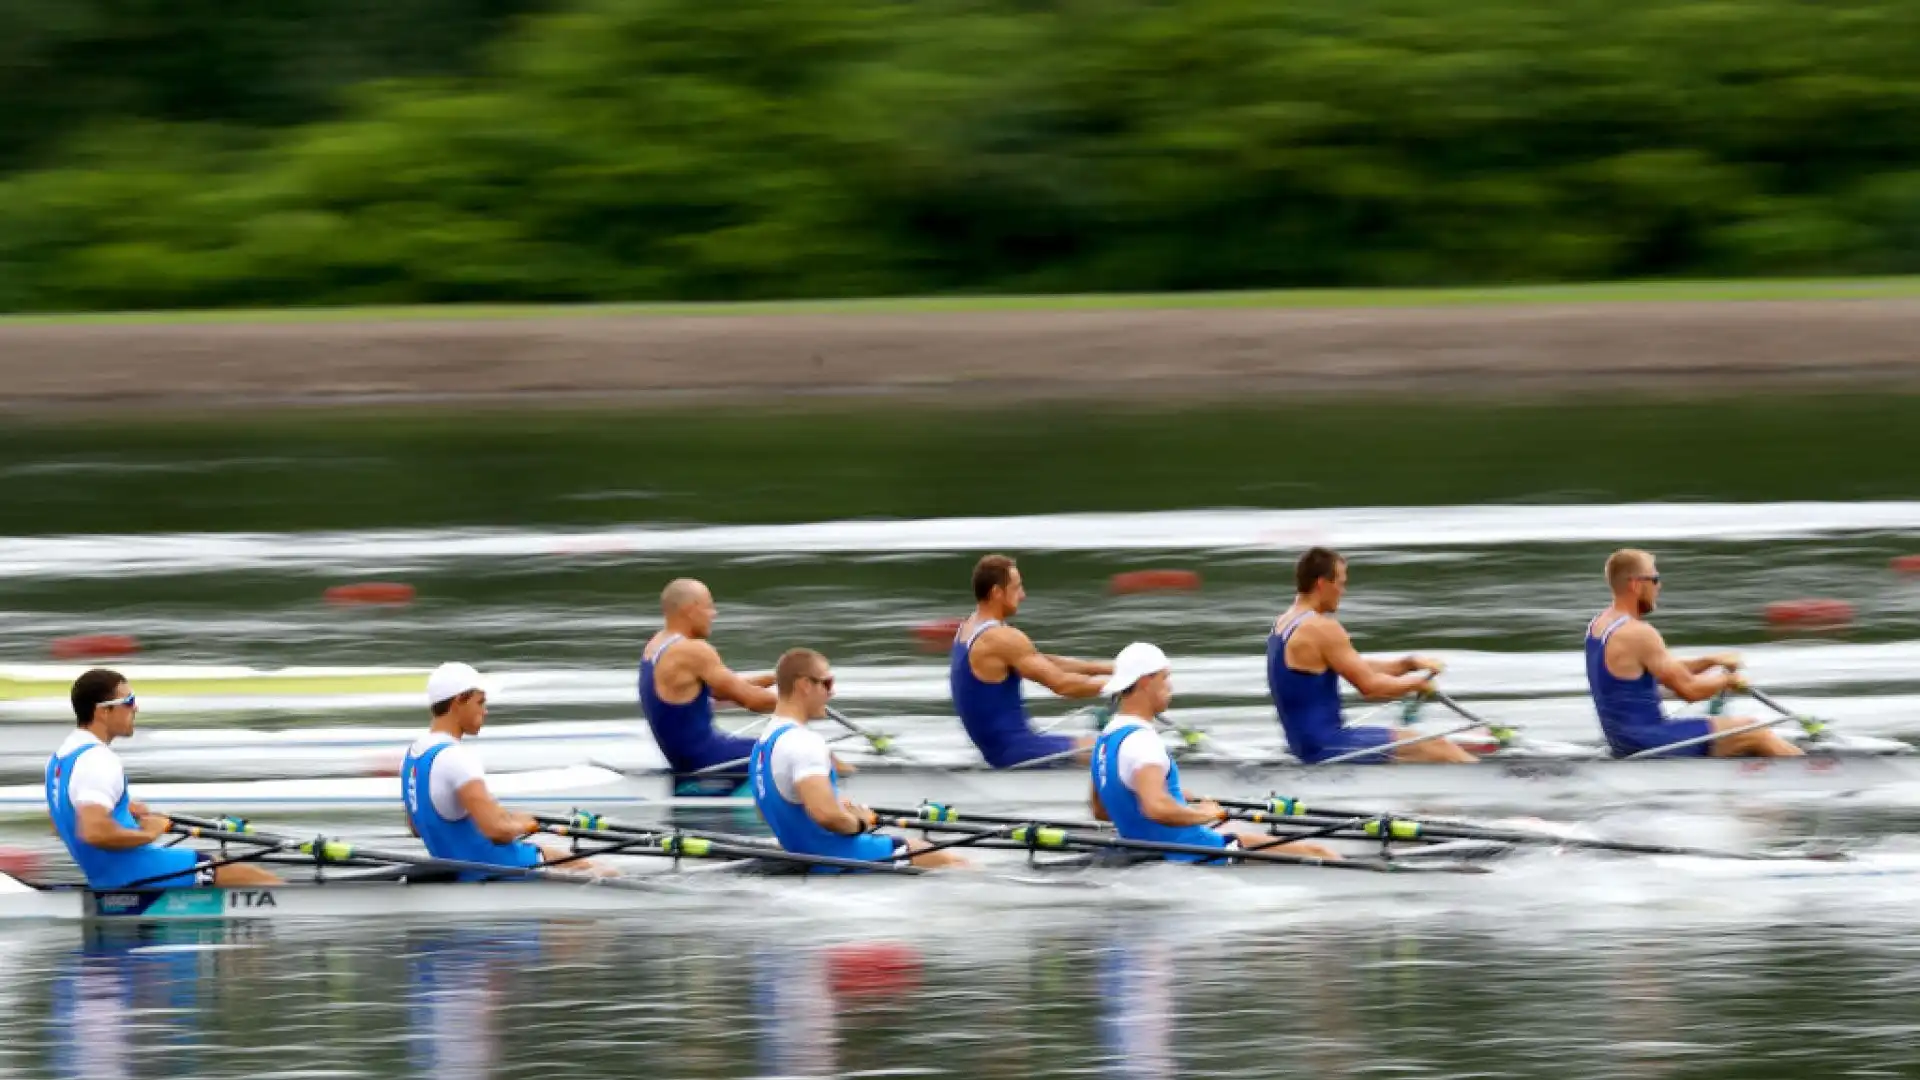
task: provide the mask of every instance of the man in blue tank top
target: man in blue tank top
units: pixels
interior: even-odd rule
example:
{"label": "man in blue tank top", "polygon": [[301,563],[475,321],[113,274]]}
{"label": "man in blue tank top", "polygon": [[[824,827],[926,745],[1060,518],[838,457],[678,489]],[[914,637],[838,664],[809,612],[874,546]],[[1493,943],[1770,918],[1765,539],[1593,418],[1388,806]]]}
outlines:
{"label": "man in blue tank top", "polygon": [[210,856],[184,847],[162,846],[156,842],[173,830],[171,820],[130,799],[125,772],[110,743],[133,735],[138,711],[135,695],[119,672],[94,668],[77,677],[69,696],[77,726],[49,761],[46,770],[46,801],[55,829],[92,890],[183,888],[208,885],[248,887],[277,884],[282,879],[256,865],[241,863],[212,866]]}
{"label": "man in blue tank top", "polygon": [[[1137,642],[1126,647],[1113,663],[1114,673],[1102,688],[1117,699],[1115,713],[1097,740],[1091,758],[1092,781],[1091,810],[1096,819],[1112,822],[1120,836],[1130,839],[1220,848],[1224,853],[1243,847],[1325,859],[1340,858],[1332,849],[1310,841],[1278,844],[1255,826],[1232,822],[1218,804],[1204,799],[1188,802],[1179,782],[1179,772],[1155,727],[1155,719],[1170,707],[1172,698],[1170,664],[1163,651],[1150,643]],[[1196,854],[1170,854],[1166,859],[1178,862],[1218,862]]]}
{"label": "man in blue tank top", "polygon": [[[769,726],[755,745],[751,757],[751,787],[756,806],[785,851],[882,863],[904,860],[926,868],[962,868],[972,865],[953,850],[930,850],[927,841],[873,832],[877,819],[872,810],[839,796],[837,771],[826,741],[807,725],[826,716],[835,681],[826,657],[812,649],[795,648],[782,655],[775,670],[777,700]],[[839,872],[822,867],[819,872]]]}
{"label": "man in blue tank top", "polygon": [[[1663,685],[1684,701],[1702,701],[1724,691],[1740,693],[1748,685],[1738,670],[1741,658],[1728,652],[1682,661],[1668,652],[1662,636],[1645,619],[1657,606],[1662,579],[1649,552],[1623,548],[1608,558],[1605,568],[1612,604],[1588,624],[1585,643],[1587,673],[1591,694],[1612,754],[1619,758],[1683,741],[1751,725],[1754,720],[1740,717],[1703,717],[1669,720],[1663,713],[1658,687]],[[1772,729],[1762,728],[1668,751],[1657,756],[1798,756],[1803,752]]]}
{"label": "man in blue tank top", "polygon": [[[410,746],[400,769],[401,793],[410,828],[434,857],[515,868],[528,868],[566,855],[564,849],[543,847],[524,839],[541,828],[531,815],[508,812],[490,792],[482,762],[463,740],[479,734],[486,720],[488,695],[480,674],[466,663],[445,663],[429,674],[426,699],[432,716],[429,731]],[[574,859],[565,864],[568,871],[600,872],[586,861]],[[488,875],[475,871],[459,874],[462,880],[484,880]]]}
{"label": "man in blue tank top", "polygon": [[1275,621],[1267,643],[1268,686],[1291,751],[1310,765],[1371,748],[1379,752],[1346,759],[1355,762],[1471,763],[1477,758],[1444,738],[1412,743],[1419,733],[1402,727],[1343,726],[1338,680],[1343,679],[1369,700],[1390,700],[1430,688],[1430,679],[1445,668],[1440,661],[1415,655],[1389,661],[1364,659],[1355,649],[1345,628],[1334,618],[1348,583],[1347,559],[1330,549],[1316,546],[1300,556],[1295,570],[1296,597],[1292,606]]}
{"label": "man in blue tank top", "polygon": [[729,669],[708,639],[718,613],[709,588],[695,579],[678,579],[667,585],[662,594],[663,628],[650,639],[643,651],[639,675],[639,698],[652,734],[671,768],[679,774],[703,772],[736,782],[743,778],[755,740],[723,733],[715,728],[713,700],[731,701],[755,713],[769,713],[775,705],[771,675],[743,677]]}
{"label": "man in blue tank top", "polygon": [[1020,570],[1010,557],[995,554],[982,557],[974,568],[972,582],[977,608],[960,626],[950,650],[950,691],[956,712],[970,738],[991,766],[1002,769],[1045,758],[1064,765],[1068,757],[1083,763],[1086,756],[1071,753],[1091,746],[1092,738],[1033,732],[1021,695],[1021,679],[1031,680],[1062,697],[1080,699],[1100,697],[1103,676],[1111,674],[1111,665],[1040,654],[1026,634],[1009,624],[1025,596]]}

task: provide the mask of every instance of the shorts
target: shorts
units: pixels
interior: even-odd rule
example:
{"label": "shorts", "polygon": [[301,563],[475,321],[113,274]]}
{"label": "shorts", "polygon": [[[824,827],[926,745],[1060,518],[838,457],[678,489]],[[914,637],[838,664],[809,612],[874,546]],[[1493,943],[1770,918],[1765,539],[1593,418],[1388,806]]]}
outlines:
{"label": "shorts", "polygon": [[[156,890],[208,887],[214,883],[213,856],[207,853],[180,848],[169,848],[164,851],[169,856],[192,856],[191,861],[184,859],[179,860],[180,871],[168,877],[146,880],[168,869],[163,865],[153,866],[149,871],[134,878],[125,884],[111,887],[117,889]],[[95,891],[105,891],[107,887],[94,886]]]}
{"label": "shorts", "polygon": [[1303,762],[1312,765],[1364,749],[1379,749],[1381,753],[1363,755],[1347,759],[1343,764],[1382,764],[1392,761],[1392,748],[1396,741],[1392,730],[1384,727],[1355,726],[1341,728],[1317,746],[1309,747],[1298,753]]}
{"label": "shorts", "polygon": [[[1006,769],[1022,763],[1065,753],[1076,749],[1077,741],[1073,736],[1035,733],[1030,731],[1017,734],[992,746],[981,746],[980,750],[991,767],[998,769]],[[1050,762],[1049,765],[1077,766],[1070,756],[1061,756]]]}
{"label": "shorts", "polygon": [[689,747],[679,748],[668,756],[670,766],[676,774],[676,785],[684,783],[715,787],[725,787],[724,791],[711,791],[682,792],[686,794],[730,794],[747,780],[750,756],[756,744],[754,739],[717,734]]}
{"label": "shorts", "polygon": [[[1713,729],[1711,721],[1701,718],[1672,720],[1656,724],[1628,726],[1606,726],[1605,730],[1612,757],[1621,758],[1657,747],[1709,735]],[[1654,756],[1664,758],[1702,757],[1711,756],[1712,742],[1701,742],[1693,745],[1665,752]]]}
{"label": "shorts", "polygon": [[[878,863],[890,862],[895,865],[906,865],[910,859],[910,845],[907,839],[876,833],[869,833],[853,838],[844,850],[834,853],[833,857],[870,861]],[[868,871],[851,868],[823,866],[809,867],[812,873],[824,874],[863,873]]]}

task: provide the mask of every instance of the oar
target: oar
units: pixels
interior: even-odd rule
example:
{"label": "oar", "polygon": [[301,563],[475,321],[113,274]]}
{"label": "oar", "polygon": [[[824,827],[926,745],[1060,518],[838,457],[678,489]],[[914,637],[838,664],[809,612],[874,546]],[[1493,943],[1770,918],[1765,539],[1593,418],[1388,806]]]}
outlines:
{"label": "oar", "polygon": [[493,877],[523,877],[549,881],[651,892],[656,890],[648,883],[631,879],[549,869],[545,866],[513,867],[366,848],[344,841],[322,836],[308,840],[258,831],[244,820],[199,818],[187,815],[168,815],[187,836],[227,842],[253,844],[312,856],[317,864],[333,864],[364,860],[411,866],[433,873],[481,873]]}
{"label": "oar", "polygon": [[1778,713],[1784,718],[1798,720],[1809,739],[1818,740],[1827,733],[1827,723],[1814,717],[1803,715],[1796,715],[1778,702],[1768,693],[1758,688],[1749,686],[1746,692],[1750,697]]}
{"label": "oar", "polygon": [[1463,839],[1601,850],[1630,854],[1681,855],[1753,861],[1846,858],[1844,852],[1803,853],[1741,852],[1684,846],[1562,836],[1549,833],[1486,827],[1466,823],[1437,821],[1382,812],[1364,813],[1343,809],[1325,808],[1310,814],[1299,801],[1277,797],[1265,803],[1222,799],[1217,801],[1221,806],[1236,811],[1236,817],[1256,824],[1284,820],[1320,825],[1360,823],[1358,828],[1365,836],[1398,840]]}
{"label": "oar", "polygon": [[[1107,833],[1114,828],[1110,822],[1065,819],[1021,817],[967,812],[964,819],[970,823],[1009,826],[1030,825]],[[1299,828],[1300,832],[1272,832],[1270,842],[1249,848],[1256,851],[1266,846],[1290,843],[1358,830],[1367,819],[1356,818],[1328,826],[1317,826],[1313,821],[1271,821],[1273,828]],[[944,804],[924,803],[915,809],[873,808],[877,815],[885,817],[913,817],[932,822],[955,822],[963,820],[963,814],[959,809]],[[1362,834],[1351,838],[1367,839],[1372,837]],[[1241,820],[1253,820],[1242,816]]]}
{"label": "oar", "polygon": [[[1334,860],[1255,849],[1232,849],[1191,844],[1140,840],[1040,825],[1019,825],[1005,833],[1010,840],[1026,845],[1030,850],[1079,851],[1098,849],[1155,854],[1195,855],[1210,860],[1218,859],[1251,861],[1378,873],[1407,872],[1479,872],[1478,868],[1443,866],[1416,867],[1405,864],[1363,859]],[[887,818],[885,823],[893,827],[934,832],[1002,833],[1003,827],[955,822],[930,822],[911,816]]]}
{"label": "oar", "polygon": [[[926,872],[923,868],[897,864],[890,860],[864,860],[786,851],[771,845],[700,835],[668,834],[664,836],[654,833],[661,843],[656,850],[647,853],[683,858],[705,858],[762,859],[805,866],[891,873],[918,874]],[[639,828],[608,821],[595,814],[577,813],[570,817],[534,815],[546,830],[556,835],[606,839],[649,835]]]}
{"label": "oar", "polygon": [[920,758],[896,747],[891,736],[864,726],[850,719],[834,707],[828,706],[825,711],[828,717],[851,733],[866,739],[873,751],[883,756],[892,753],[910,762],[918,762]]}

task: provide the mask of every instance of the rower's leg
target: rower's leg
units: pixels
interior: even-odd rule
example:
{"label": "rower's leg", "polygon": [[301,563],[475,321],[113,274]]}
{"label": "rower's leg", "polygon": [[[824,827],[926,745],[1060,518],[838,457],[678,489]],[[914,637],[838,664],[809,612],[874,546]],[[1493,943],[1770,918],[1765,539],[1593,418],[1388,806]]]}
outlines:
{"label": "rower's leg", "polygon": [[975,869],[976,865],[964,857],[958,850],[946,849],[932,851],[924,850],[931,846],[927,841],[917,838],[906,839],[910,855],[909,860],[913,866],[928,869]]}
{"label": "rower's leg", "polygon": [[216,867],[213,872],[214,885],[221,887],[256,887],[282,884],[283,880],[277,875],[259,866],[246,863],[234,863]]}
{"label": "rower's leg", "polygon": [[[1763,728],[1718,739],[1709,744],[1711,757],[1781,757],[1804,756],[1803,750],[1780,735],[1774,728]],[[1752,717],[1708,717],[1708,722],[1714,731],[1723,731],[1748,726],[1756,722]]]}
{"label": "rower's leg", "polygon": [[1315,841],[1303,841],[1273,844],[1277,837],[1252,826],[1228,822],[1219,830],[1236,838],[1243,850],[1257,849],[1275,853],[1317,858],[1333,861],[1343,858],[1337,850]]}
{"label": "rower's leg", "polygon": [[[1429,739],[1424,742],[1395,746],[1394,761],[1402,763],[1452,763],[1461,764],[1478,762],[1476,756],[1446,739]],[[1405,743],[1420,736],[1412,729],[1396,728],[1392,732],[1396,742]]]}

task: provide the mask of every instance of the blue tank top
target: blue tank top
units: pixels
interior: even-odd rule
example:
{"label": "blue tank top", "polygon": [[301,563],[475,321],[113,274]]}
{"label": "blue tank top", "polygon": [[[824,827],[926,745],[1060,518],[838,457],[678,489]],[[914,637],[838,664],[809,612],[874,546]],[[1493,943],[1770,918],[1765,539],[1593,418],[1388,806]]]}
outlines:
{"label": "blue tank top", "polygon": [[[91,888],[98,890],[122,888],[128,885],[173,874],[189,874],[200,860],[196,852],[185,848],[165,848],[153,843],[130,849],[105,849],[86,844],[80,837],[76,813],[69,796],[69,784],[75,762],[86,753],[103,745],[92,741],[63,756],[56,753],[50,759],[45,772],[45,790],[49,814],[57,832]],[[116,823],[129,830],[140,826],[130,811],[130,795],[124,787],[111,813]],[[144,888],[157,888],[189,882],[148,881]]]}
{"label": "blue tank top", "polygon": [[[772,772],[772,752],[780,739],[797,730],[797,725],[789,720],[775,722],[756,742],[750,758],[750,777],[755,805],[782,848],[790,852],[866,860],[872,856],[862,841],[868,839],[867,834],[845,835],[831,831],[814,821],[801,803],[788,801],[779,791]],[[837,798],[839,792],[837,770],[830,763],[828,777]]]}
{"label": "blue tank top", "polygon": [[1616,631],[1631,620],[1623,614],[1595,635],[1594,630],[1597,619],[1589,623],[1585,640],[1585,661],[1590,691],[1603,729],[1611,742],[1616,732],[1641,730],[1666,723],[1656,681],[1650,671],[1645,671],[1637,678],[1625,679],[1615,676],[1607,669],[1605,658],[1606,644]]}
{"label": "blue tank top", "polygon": [[[430,797],[432,767],[440,753],[455,744],[448,742],[435,745],[416,758],[410,749],[401,767],[400,776],[406,811],[415,832],[431,855],[440,858],[511,867],[530,867],[539,865],[542,860],[539,848],[527,841],[495,842],[486,837],[470,817],[450,821],[441,815]],[[460,881],[485,880],[489,876],[476,870],[459,874]]]}
{"label": "blue tank top", "polygon": [[1005,768],[1021,760],[1017,743],[1032,733],[1022,699],[1020,674],[1011,670],[1001,682],[991,683],[981,680],[970,668],[970,651],[973,643],[985,632],[1002,624],[997,620],[986,620],[976,625],[964,637],[957,635],[950,649],[950,691],[955,709],[969,737],[990,764],[997,768]]}
{"label": "blue tank top", "polygon": [[639,672],[639,695],[643,713],[657,744],[672,767],[678,770],[696,769],[708,764],[699,758],[702,746],[715,735],[712,698],[709,688],[703,683],[695,697],[688,702],[676,704],[666,702],[658,695],[655,673],[659,658],[672,646],[682,640],[681,635],[675,634],[665,638],[650,655],[643,654]]}
{"label": "blue tank top", "polygon": [[1277,623],[1267,640],[1267,674],[1269,690],[1290,749],[1297,757],[1310,762],[1339,739],[1342,721],[1338,676],[1331,668],[1316,674],[1296,671],[1288,666],[1285,656],[1287,645],[1296,629],[1315,613],[1305,612],[1283,625]]}
{"label": "blue tank top", "polygon": [[[1225,848],[1227,837],[1206,825],[1171,826],[1155,822],[1141,810],[1137,795],[1124,782],[1120,775],[1119,744],[1133,732],[1146,730],[1142,724],[1127,724],[1102,733],[1094,745],[1091,761],[1092,780],[1110,820],[1122,837],[1153,842],[1186,844]],[[1185,803],[1177,763],[1169,761],[1165,782],[1169,794],[1176,802]],[[1207,857],[1190,854],[1168,854],[1166,859],[1178,862],[1199,862]]]}

